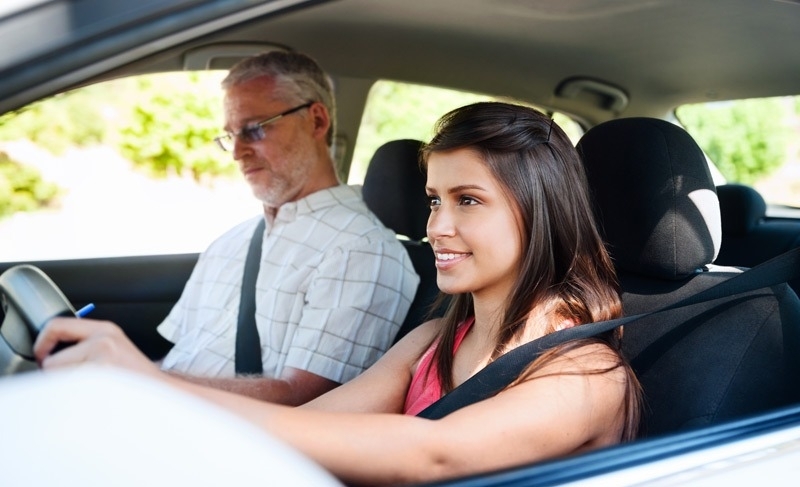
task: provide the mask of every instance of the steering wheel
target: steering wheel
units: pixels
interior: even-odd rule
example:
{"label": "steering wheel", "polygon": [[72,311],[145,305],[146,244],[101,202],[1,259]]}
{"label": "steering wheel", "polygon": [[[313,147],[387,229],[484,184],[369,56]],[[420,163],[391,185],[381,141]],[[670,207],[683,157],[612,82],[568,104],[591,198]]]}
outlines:
{"label": "steering wheel", "polygon": [[0,376],[39,368],[33,354],[33,345],[40,331],[53,317],[76,317],[76,311],[58,287],[45,273],[35,266],[25,264],[11,267],[0,275],[0,296],[4,317],[0,330]]}

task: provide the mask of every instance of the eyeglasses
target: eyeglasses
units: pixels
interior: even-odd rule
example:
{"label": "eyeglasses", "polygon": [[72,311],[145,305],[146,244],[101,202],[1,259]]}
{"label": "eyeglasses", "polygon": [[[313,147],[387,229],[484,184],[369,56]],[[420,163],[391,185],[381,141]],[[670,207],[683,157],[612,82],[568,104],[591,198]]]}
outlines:
{"label": "eyeglasses", "polygon": [[244,127],[237,133],[230,132],[214,139],[218,146],[224,151],[231,152],[234,150],[235,138],[237,138],[244,143],[252,143],[260,141],[264,139],[266,135],[263,127],[300,110],[310,107],[314,102],[312,101],[295,107],[257,123],[249,126]]}

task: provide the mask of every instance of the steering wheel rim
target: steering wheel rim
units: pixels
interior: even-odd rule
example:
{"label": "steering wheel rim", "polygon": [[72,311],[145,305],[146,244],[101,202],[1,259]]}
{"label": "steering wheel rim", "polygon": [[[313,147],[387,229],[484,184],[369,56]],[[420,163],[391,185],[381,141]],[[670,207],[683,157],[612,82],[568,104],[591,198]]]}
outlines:
{"label": "steering wheel rim", "polygon": [[56,284],[40,269],[32,265],[23,264],[9,268],[0,275],[0,294],[4,315],[0,331],[0,375],[7,375],[37,369],[38,365],[33,357],[33,345],[39,332],[53,318],[59,316],[76,317],[74,308]]}

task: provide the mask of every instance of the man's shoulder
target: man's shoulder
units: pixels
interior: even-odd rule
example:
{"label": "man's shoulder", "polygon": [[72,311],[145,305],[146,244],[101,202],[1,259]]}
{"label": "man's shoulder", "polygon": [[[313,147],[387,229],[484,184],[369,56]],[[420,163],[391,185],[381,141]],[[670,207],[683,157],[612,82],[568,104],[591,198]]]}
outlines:
{"label": "man's shoulder", "polygon": [[231,252],[243,246],[248,244],[259,221],[263,219],[263,215],[256,215],[235,225],[216,238],[207,248],[206,253],[213,251]]}
{"label": "man's shoulder", "polygon": [[396,235],[384,226],[378,218],[366,205],[357,186],[341,185],[330,189],[331,199],[329,205],[322,207],[311,213],[312,218],[338,230],[347,239],[376,238],[382,240],[392,241],[396,240]]}

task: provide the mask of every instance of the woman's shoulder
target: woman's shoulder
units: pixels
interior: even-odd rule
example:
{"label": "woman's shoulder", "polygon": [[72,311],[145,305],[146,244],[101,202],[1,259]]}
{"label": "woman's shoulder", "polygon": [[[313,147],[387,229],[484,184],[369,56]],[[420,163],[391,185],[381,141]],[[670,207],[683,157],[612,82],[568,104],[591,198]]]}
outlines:
{"label": "woman's shoulder", "polygon": [[524,375],[526,379],[544,376],[559,375],[573,375],[602,376],[606,378],[624,379],[626,373],[627,365],[620,353],[605,343],[593,340],[581,340],[573,343],[569,343],[546,352],[536,360]]}
{"label": "woman's shoulder", "polygon": [[388,367],[396,371],[407,371],[412,374],[416,369],[417,364],[422,356],[433,343],[437,336],[442,323],[438,318],[423,323],[413,329],[389,349],[375,365],[381,367]]}
{"label": "woman's shoulder", "polygon": [[428,347],[439,333],[443,324],[442,318],[434,318],[419,325],[407,333],[395,346],[417,350]]}

